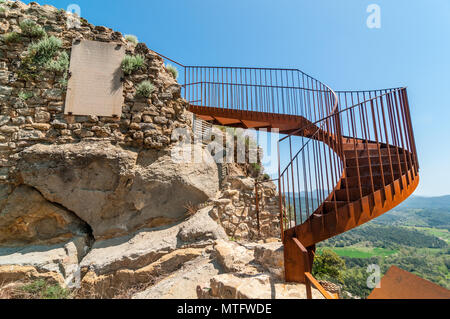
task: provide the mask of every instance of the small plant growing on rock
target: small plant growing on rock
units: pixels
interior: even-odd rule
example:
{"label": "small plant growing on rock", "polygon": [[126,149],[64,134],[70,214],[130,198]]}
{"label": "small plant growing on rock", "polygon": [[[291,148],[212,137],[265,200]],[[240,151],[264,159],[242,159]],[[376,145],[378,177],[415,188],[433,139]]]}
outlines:
{"label": "small plant growing on rock", "polygon": [[174,66],[170,64],[167,64],[166,66],[166,70],[176,79],[178,79],[179,74],[177,68]]}
{"label": "small plant growing on rock", "polygon": [[22,60],[22,65],[19,73],[19,77],[26,80],[34,79],[41,74],[42,71],[48,71],[60,73],[64,73],[64,76],[67,77],[69,62],[69,57],[67,53],[61,50],[62,46],[62,42],[60,39],[53,37],[46,37],[36,42],[30,44],[26,55]]}
{"label": "small plant growing on rock", "polygon": [[122,62],[121,67],[123,71],[126,75],[129,75],[135,72],[140,69],[142,69],[145,63],[144,57],[141,55],[132,56],[130,55],[126,55]]}
{"label": "small plant growing on rock", "polygon": [[6,34],[3,36],[3,41],[7,44],[18,42],[20,41],[21,37],[21,35],[19,33],[15,32],[11,32]]}
{"label": "small plant growing on rock", "polygon": [[198,206],[193,204],[192,202],[188,202],[184,207],[185,208],[187,212],[187,216],[189,216],[189,217],[194,215],[198,212],[199,208]]}
{"label": "small plant growing on rock", "polygon": [[65,289],[58,285],[52,285],[42,279],[32,282],[22,287],[21,286],[21,291],[26,295],[28,295],[28,299],[68,299],[70,296],[70,290]]}
{"label": "small plant growing on rock", "polygon": [[149,81],[143,81],[137,86],[136,91],[136,95],[142,97],[149,98],[154,91],[155,89],[154,85]]}
{"label": "small plant growing on rock", "polygon": [[48,61],[45,65],[46,69],[54,72],[58,72],[62,73],[67,71],[69,66],[69,57],[67,53],[68,52],[62,51],[64,52],[61,52],[57,58],[58,59],[52,59]]}
{"label": "small plant growing on rock", "polygon": [[24,101],[25,101],[33,97],[34,95],[34,93],[33,92],[29,92],[21,91],[18,95],[21,100]]}
{"label": "small plant growing on rock", "polygon": [[139,44],[137,43],[139,42],[137,37],[134,35],[125,35],[125,39],[130,42],[135,44]]}
{"label": "small plant growing on rock", "polygon": [[31,20],[27,19],[26,19],[21,22],[20,22],[19,26],[23,35],[32,38],[42,38],[46,36],[46,33],[44,29],[35,22]]}
{"label": "small plant growing on rock", "polygon": [[28,49],[28,56],[34,64],[40,65],[42,66],[48,63],[56,56],[57,56],[62,46],[62,41],[56,37],[52,36],[52,37],[42,39],[38,42],[31,44]]}

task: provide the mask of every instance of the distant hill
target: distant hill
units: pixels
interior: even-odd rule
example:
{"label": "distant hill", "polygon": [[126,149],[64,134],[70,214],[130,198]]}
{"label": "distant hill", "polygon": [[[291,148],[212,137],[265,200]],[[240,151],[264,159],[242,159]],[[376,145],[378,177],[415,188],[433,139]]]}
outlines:
{"label": "distant hill", "polygon": [[446,229],[450,230],[450,196],[430,197],[412,196],[403,203],[389,212],[376,219],[374,222],[380,224],[402,226],[413,226],[437,228]]}
{"label": "distant hill", "polygon": [[450,195],[445,196],[437,197],[431,197],[413,196],[409,198],[395,209],[395,210],[407,208],[421,208],[419,209],[435,208],[433,209],[441,208],[450,210]]}

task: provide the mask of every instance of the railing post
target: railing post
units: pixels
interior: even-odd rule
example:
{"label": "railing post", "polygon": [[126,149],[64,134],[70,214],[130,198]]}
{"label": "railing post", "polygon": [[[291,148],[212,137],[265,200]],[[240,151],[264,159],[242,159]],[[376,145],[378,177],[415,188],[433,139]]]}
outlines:
{"label": "railing post", "polygon": [[260,237],[260,213],[259,200],[259,196],[258,181],[255,181],[255,199],[256,201],[255,206],[257,218],[257,222],[258,234]]}

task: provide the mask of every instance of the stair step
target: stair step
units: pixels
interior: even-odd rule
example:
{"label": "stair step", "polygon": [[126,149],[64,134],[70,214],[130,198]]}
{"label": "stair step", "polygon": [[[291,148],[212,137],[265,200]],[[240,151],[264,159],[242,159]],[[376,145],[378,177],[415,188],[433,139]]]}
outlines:
{"label": "stair step", "polygon": [[349,143],[344,143],[343,146],[344,151],[350,150],[354,151],[355,147],[356,147],[357,150],[365,150],[369,149],[370,150],[377,149],[377,144],[373,143],[367,143],[369,144],[362,143],[360,142],[355,144],[351,142]]}
{"label": "stair step", "polygon": [[[355,201],[361,198],[360,189],[358,188],[349,188],[348,190],[348,194],[350,201]],[[335,192],[335,199],[338,201],[347,201],[347,189],[340,189]],[[366,196],[372,193],[372,189],[368,187],[364,186],[363,188],[362,186],[362,196]]]}
{"label": "stair step", "polygon": [[[379,156],[380,152],[382,156],[389,156],[389,154],[397,156],[397,150],[395,147],[391,147],[389,150],[386,148],[380,148],[380,150],[376,149],[362,150],[356,150],[356,153],[354,149],[348,150],[344,150],[345,155],[346,159],[351,159],[356,157],[360,158],[361,157],[366,157],[370,155],[372,157]],[[399,150],[399,155],[403,156],[403,150]]]}
{"label": "stair step", "polygon": [[337,208],[335,207],[339,208],[344,206],[347,205],[347,201],[336,201],[332,200],[334,201],[325,201],[323,204],[323,208],[325,212],[333,211]]}
{"label": "stair step", "polygon": [[[367,156],[360,156],[362,157],[354,158],[346,158],[346,163],[348,167],[353,167],[357,165],[369,165],[369,157]],[[388,155],[381,156],[381,162],[384,164],[389,164],[391,159],[391,163],[395,164],[399,162],[397,155],[395,154],[396,155],[386,156]],[[373,164],[380,164],[380,158],[379,154],[375,154],[377,155],[370,156],[370,163]],[[400,161],[401,163],[405,163],[403,155],[402,157],[401,155]]]}
{"label": "stair step", "polygon": [[[382,164],[384,165],[376,164],[372,164],[371,166],[367,165],[363,165],[359,166],[359,172],[360,176],[370,176],[372,170],[372,174],[381,175],[382,171],[381,172],[381,167],[383,167],[383,173],[388,176],[391,172],[391,168],[390,164]],[[347,176],[351,177],[354,176],[358,176],[358,168],[356,167],[347,167],[346,172],[347,172]],[[408,169],[408,165],[405,163],[401,163],[401,167],[403,175]],[[395,173],[400,173],[400,168],[398,163],[392,167]]]}
{"label": "stair step", "polygon": [[[354,188],[355,188],[359,187],[358,178],[357,176],[353,176],[351,177],[343,178],[341,182],[341,187],[345,189],[345,187]],[[377,189],[381,187],[382,185],[382,178],[380,174],[376,174],[372,176],[374,184]],[[393,183],[392,176],[390,170],[386,172],[384,177],[386,186],[392,183]],[[361,176],[361,185],[369,185],[371,184],[371,180],[370,176]],[[395,180],[400,178],[401,177],[399,173],[395,171],[394,176]]]}

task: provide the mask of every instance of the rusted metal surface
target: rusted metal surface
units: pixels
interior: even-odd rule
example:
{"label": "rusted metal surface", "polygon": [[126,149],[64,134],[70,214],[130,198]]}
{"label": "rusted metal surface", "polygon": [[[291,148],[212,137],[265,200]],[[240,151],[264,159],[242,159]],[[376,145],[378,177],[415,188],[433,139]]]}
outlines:
{"label": "rusted metal surface", "polygon": [[381,280],[379,288],[375,288],[368,298],[369,299],[450,299],[450,290],[444,288],[397,267],[392,266]]}
{"label": "rusted metal surface", "polygon": [[[313,286],[327,299],[338,299],[336,296],[330,293],[324,289],[322,285],[313,277],[311,273],[307,272],[305,275],[307,279],[308,282]],[[309,293],[307,294],[312,296],[312,294],[313,293]],[[312,297],[310,298],[307,299],[312,299]]]}
{"label": "rusted metal surface", "polygon": [[[310,282],[306,277],[306,273],[310,272],[316,243],[350,230],[377,217],[398,205],[413,193],[419,182],[419,165],[406,88],[396,88],[368,91],[345,91],[335,92],[326,85],[297,69],[287,69],[232,67],[188,66],[169,60],[181,66],[184,79],[183,95],[189,103],[189,110],[203,119],[219,125],[257,129],[276,128],[285,135],[278,143],[278,180],[281,238],[285,247],[285,275],[287,281]],[[306,247],[307,256],[299,246]],[[283,168],[282,162],[288,162]]]}
{"label": "rusted metal surface", "polygon": [[66,97],[65,112],[66,115],[86,115],[116,117],[118,118],[122,115],[123,95],[123,87],[121,79],[124,76],[120,66],[125,54],[125,47],[119,44],[82,40],[73,42],[70,65],[70,75]]}

